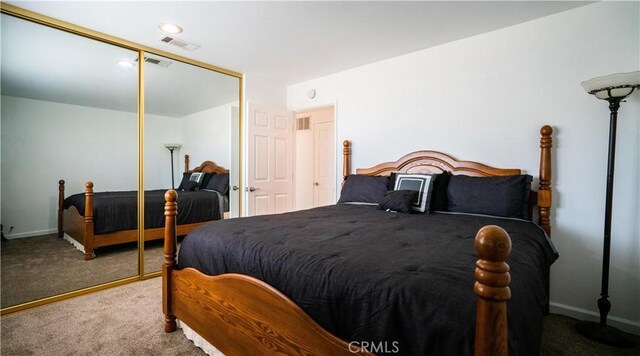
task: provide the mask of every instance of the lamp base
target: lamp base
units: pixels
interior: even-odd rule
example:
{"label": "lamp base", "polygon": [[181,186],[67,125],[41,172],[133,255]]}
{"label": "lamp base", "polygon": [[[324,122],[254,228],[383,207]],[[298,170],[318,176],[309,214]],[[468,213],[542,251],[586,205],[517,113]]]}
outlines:
{"label": "lamp base", "polygon": [[611,346],[620,347],[635,347],[635,341],[630,338],[627,334],[613,327],[607,325],[603,326],[596,322],[580,322],[576,325],[576,329],[585,336],[591,339]]}

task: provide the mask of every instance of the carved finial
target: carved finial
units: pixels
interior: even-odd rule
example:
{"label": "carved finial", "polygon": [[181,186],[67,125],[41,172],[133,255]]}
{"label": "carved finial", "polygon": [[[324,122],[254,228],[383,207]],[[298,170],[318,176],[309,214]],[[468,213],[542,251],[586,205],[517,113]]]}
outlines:
{"label": "carved finial", "polygon": [[475,248],[480,258],[476,262],[474,291],[478,298],[476,316],[476,331],[474,351],[475,356],[506,356],[508,352],[507,309],[506,301],[512,296],[509,287],[510,278],[509,267],[505,262],[511,252],[511,240],[506,231],[496,225],[491,225],[480,228],[475,239]]}
{"label": "carved finial", "polygon": [[59,186],[63,186],[65,183],[65,181],[63,180],[59,180]]}
{"label": "carved finial", "polygon": [[93,182],[91,181],[87,181],[85,184],[85,186],[87,190],[91,190],[94,186]]}
{"label": "carved finial", "polygon": [[165,197],[166,202],[174,203],[177,199],[177,193],[175,190],[171,189],[166,191],[164,198]]}
{"label": "carved finial", "polygon": [[348,140],[344,140],[343,143],[343,185],[347,176],[350,174],[351,170],[351,158],[350,141]]}
{"label": "carved finial", "polygon": [[477,234],[475,240],[475,246],[479,259],[476,263],[476,268],[475,272],[476,282],[474,290],[479,296],[490,299],[497,300],[508,300],[511,295],[508,287],[510,280],[509,267],[506,261],[511,251],[511,241],[507,232],[498,226],[493,225],[489,225],[480,229]]}
{"label": "carved finial", "polygon": [[553,128],[547,124],[540,129],[540,134],[544,136],[548,136],[552,135],[553,131]]}
{"label": "carved finial", "polygon": [[489,225],[480,229],[477,234],[475,240],[475,247],[480,259],[495,262],[505,262],[509,255],[511,250],[511,241],[507,232],[499,226],[493,225]]}

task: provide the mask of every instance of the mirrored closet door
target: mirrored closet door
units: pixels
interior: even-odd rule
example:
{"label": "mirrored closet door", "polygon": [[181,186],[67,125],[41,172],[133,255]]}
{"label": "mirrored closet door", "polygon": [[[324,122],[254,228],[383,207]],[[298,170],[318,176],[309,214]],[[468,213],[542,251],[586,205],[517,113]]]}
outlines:
{"label": "mirrored closet door", "polygon": [[145,233],[144,274],[160,271],[163,255],[162,227],[163,221],[164,192],[171,188],[178,190],[178,235],[184,235],[199,226],[240,215],[239,193],[240,145],[239,101],[240,79],[236,77],[150,53],[145,53],[144,73],[145,101],[144,136]]}
{"label": "mirrored closet door", "polygon": [[[137,67],[130,62],[138,56],[136,52],[3,14],[1,21],[1,217],[3,238],[1,245],[1,304],[3,308],[138,275],[137,191],[138,181],[138,78]],[[133,214],[118,218],[110,215],[107,200],[120,204]]]}

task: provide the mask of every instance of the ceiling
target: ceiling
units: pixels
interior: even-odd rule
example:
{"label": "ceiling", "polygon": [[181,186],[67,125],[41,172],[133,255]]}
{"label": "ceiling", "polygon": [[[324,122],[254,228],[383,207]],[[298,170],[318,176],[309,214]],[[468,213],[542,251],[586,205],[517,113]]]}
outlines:
{"label": "ceiling", "polygon": [[[53,29],[9,16],[3,14],[1,24],[1,46],[2,60],[0,70],[2,95],[137,113],[137,67],[121,67],[118,62],[122,60],[135,64],[136,52]],[[239,81],[235,78],[164,58],[170,66],[166,67],[145,63],[145,112],[170,117],[183,117],[210,108],[238,100]],[[148,55],[153,58],[162,59],[162,57]]]}
{"label": "ceiling", "polygon": [[[484,2],[405,2],[401,1],[379,2],[273,2],[181,2],[175,1],[113,2],[73,1],[20,2],[8,1],[13,5],[158,49],[287,85],[296,83],[520,23],[590,3],[572,1]],[[118,60],[135,58],[136,53],[15,19],[2,15],[2,94],[7,95],[133,112],[137,110],[135,93],[136,69],[119,67]],[[238,79],[173,61],[169,67],[145,66],[146,112],[173,117],[181,117],[210,107],[237,101]],[[172,22],[184,27],[184,32],[175,36],[202,46],[193,52],[158,41],[164,33],[158,28],[159,22]]]}
{"label": "ceiling", "polygon": [[[23,2],[7,1],[12,4],[56,18],[149,46],[240,72],[262,77],[288,85],[498,29],[588,4],[578,1],[332,1],[327,2],[313,1],[288,2],[264,1],[253,2],[183,1],[100,2],[88,1],[70,1]],[[158,41],[162,33],[158,27],[158,22],[172,22],[184,27],[184,32],[179,37],[203,46],[193,53]]]}

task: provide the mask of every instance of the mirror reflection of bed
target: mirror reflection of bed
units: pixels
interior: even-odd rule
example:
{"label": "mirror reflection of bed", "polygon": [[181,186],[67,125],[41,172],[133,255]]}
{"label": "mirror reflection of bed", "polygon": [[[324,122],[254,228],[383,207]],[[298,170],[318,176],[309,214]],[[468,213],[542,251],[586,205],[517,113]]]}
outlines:
{"label": "mirror reflection of bed", "polygon": [[[234,168],[239,160],[238,151],[230,149],[234,139],[239,135],[238,96],[239,88],[237,79],[226,75],[156,55],[148,56],[159,61],[164,65],[158,65],[153,61],[147,61],[144,66],[146,91],[145,95],[144,164],[144,180],[145,190],[155,190],[173,186],[184,196],[191,193],[184,190],[183,178],[187,177],[187,171],[196,170],[204,162],[209,161],[226,170],[227,181],[218,182],[222,176],[218,171],[213,181],[203,175],[190,189],[219,191],[226,200],[226,218],[237,217],[239,210],[238,192],[230,188],[238,185],[238,170]],[[145,237],[144,274],[161,271],[162,253],[157,256],[146,253],[150,248],[159,248],[163,246]],[[213,185],[207,190],[206,186],[210,181]],[[145,216],[149,207],[145,203]],[[147,83],[160,83],[160,85],[151,85]]]}
{"label": "mirror reflection of bed", "polygon": [[[163,255],[161,241],[146,241],[142,269],[139,265],[137,219],[127,229],[127,237],[98,243],[91,252],[84,251],[84,240],[78,232],[75,246],[59,236],[58,221],[60,180],[64,180],[64,197],[85,193],[87,181],[92,181],[94,193],[128,191],[136,195],[142,174],[145,191],[164,190],[172,187],[172,177],[177,189],[186,168],[192,170],[208,160],[229,170],[229,186],[239,186],[239,78],[145,52],[144,75],[145,108],[142,132],[139,133],[137,52],[72,34],[2,14],[2,52],[1,189],[1,220],[4,239],[1,247],[2,281],[1,307],[5,308],[110,282],[137,279],[141,269],[146,274],[159,271]],[[231,189],[227,194],[227,218],[239,216],[238,191]],[[77,214],[77,229],[84,229],[85,215]],[[180,144],[173,150],[173,156],[164,144]],[[190,156],[190,168],[182,160],[187,152]],[[145,156],[138,157],[142,142]]]}
{"label": "mirror reflection of bed", "polygon": [[[103,190],[137,190],[137,68],[122,68],[116,63],[125,58],[136,58],[136,52],[47,27],[3,14],[1,24],[2,65],[1,70],[2,111],[1,116],[1,185],[1,220],[7,241],[2,242],[1,253],[2,274],[1,303],[2,308],[137,275],[137,244],[120,245],[102,250],[103,259],[88,264],[73,246],[57,236],[57,213],[58,181],[64,176],[67,184],[79,192],[83,190],[86,180],[91,179]],[[104,95],[112,87],[119,88],[116,92]]]}

